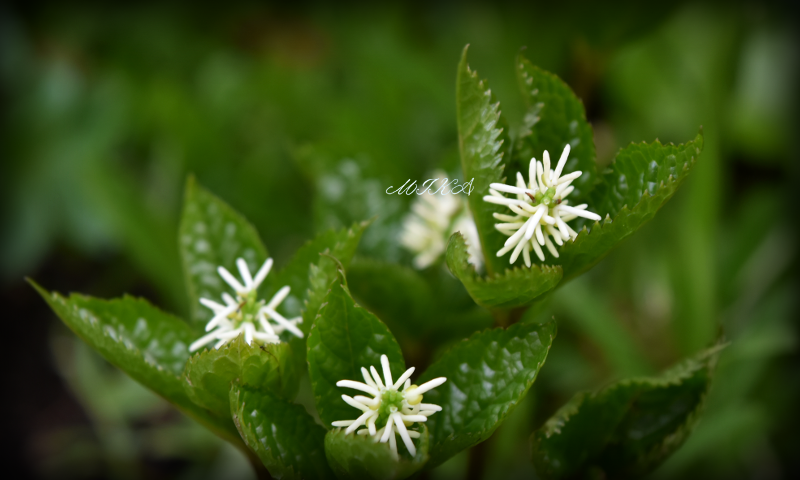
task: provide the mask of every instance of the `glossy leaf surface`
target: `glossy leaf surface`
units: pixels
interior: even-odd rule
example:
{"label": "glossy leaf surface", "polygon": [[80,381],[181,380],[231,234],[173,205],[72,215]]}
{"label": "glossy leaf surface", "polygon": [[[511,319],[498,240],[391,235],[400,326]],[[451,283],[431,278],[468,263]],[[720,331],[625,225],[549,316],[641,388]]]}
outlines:
{"label": "glossy leaf surface", "polygon": [[246,445],[258,456],[273,478],[280,479],[326,480],[335,478],[326,461],[324,447],[325,429],[318,425],[302,406],[293,404],[272,394],[257,391],[235,384],[230,391],[230,402],[232,418]]}
{"label": "glossy leaf surface", "polygon": [[184,321],[153,306],[145,300],[128,296],[112,300],[104,300],[76,294],[65,297],[57,293],[50,293],[31,281],[32,284],[66,325],[80,338],[98,352],[108,361],[125,372],[138,382],[152,390],[224,438],[235,443],[239,443],[238,436],[228,416],[222,417],[215,416],[192,402],[184,391],[180,375],[189,356],[188,347],[195,338],[194,332]]}
{"label": "glossy leaf surface", "polygon": [[309,331],[320,306],[322,298],[327,292],[327,288],[336,276],[337,268],[335,262],[325,255],[334,256],[346,268],[357,249],[360,239],[370,222],[360,222],[348,228],[337,230],[328,230],[318,235],[298,249],[285,267],[278,272],[270,280],[270,293],[288,285],[291,289],[291,293],[284,302],[284,307],[290,316],[303,315],[303,321],[300,327],[305,333]]}
{"label": "glossy leaf surface", "polygon": [[431,434],[430,459],[428,467],[433,467],[443,462],[455,454],[487,439],[523,398],[534,381],[545,360],[556,333],[556,326],[553,321],[546,324],[516,324],[506,329],[497,328],[480,332],[458,343],[440,357],[415,383],[420,384],[436,377],[447,377],[447,382],[424,395],[423,402],[440,405],[444,410],[429,417],[427,425]]}
{"label": "glossy leaf surface", "polygon": [[697,419],[710,384],[718,348],[714,348],[696,357],[685,361],[658,377],[629,379],[618,382],[598,391],[578,394],[532,435],[533,462],[541,477],[554,479],[580,476],[591,470],[601,469],[606,478],[637,478],[651,471],[680,446],[690,433]]}
{"label": "glossy leaf surface", "polygon": [[526,305],[541,295],[557,286],[562,277],[562,270],[560,266],[552,266],[533,264],[530,268],[523,265],[515,268],[506,270],[502,273],[480,277],[472,265],[468,263],[468,247],[460,232],[456,232],[450,237],[446,254],[446,261],[449,269],[464,285],[476,303],[488,308],[511,308]]}
{"label": "glossy leaf surface", "polygon": [[459,281],[443,270],[420,272],[404,265],[374,260],[361,260],[348,267],[348,284],[355,298],[387,324],[405,349],[405,342],[432,343],[437,344],[449,340],[468,336],[476,331],[492,326],[493,318],[489,312],[475,305]]}
{"label": "glossy leaf surface", "polygon": [[243,334],[219,349],[209,348],[193,355],[187,363],[183,376],[186,393],[194,403],[208,409],[222,418],[230,413],[229,397],[232,384],[237,381],[242,385],[258,391],[267,392],[287,400],[292,400],[297,392],[299,373],[296,369],[290,344],[283,342],[276,344],[261,344],[255,340],[250,346],[244,341]]}
{"label": "glossy leaf surface", "polygon": [[483,196],[488,194],[489,184],[504,181],[503,164],[510,144],[507,137],[508,133],[503,127],[499,104],[493,96],[487,82],[479,78],[476,72],[470,69],[467,63],[467,47],[465,47],[458,67],[456,91],[459,146],[464,177],[468,181],[474,178],[472,194],[468,198],[469,206],[476,224],[481,241],[488,272],[502,272],[506,267],[505,262],[495,257],[494,253],[502,247],[506,237],[494,228],[496,221],[492,215],[496,212],[503,212],[505,207],[483,201]]}
{"label": "glossy leaf surface", "polygon": [[406,478],[412,475],[423,467],[428,459],[429,437],[427,428],[423,424],[419,429],[421,434],[419,439],[413,440],[417,449],[416,455],[412,458],[398,437],[397,442],[398,458],[394,457],[387,443],[377,443],[371,438],[354,434],[344,435],[344,429],[329,430],[325,438],[325,451],[328,461],[338,478],[352,480],[398,480]]}
{"label": "glossy leaf surface", "polygon": [[[524,127],[515,141],[515,150],[514,155],[518,162],[514,167],[523,173],[527,180],[529,165],[532,156],[541,162],[544,150],[549,151],[552,166],[557,162],[564,148],[568,143],[572,148],[563,172],[581,171],[582,175],[571,184],[575,189],[569,198],[577,205],[587,200],[596,178],[596,155],[591,125],[587,121],[583,105],[568,85],[555,75],[535,66],[520,54],[516,63],[516,72],[519,87],[528,109],[523,123]],[[514,173],[507,170],[507,175]]]}
{"label": "glossy leaf surface", "polygon": [[200,304],[199,299],[203,297],[220,303],[222,292],[234,293],[230,286],[226,284],[216,271],[221,265],[238,278],[239,274],[235,263],[237,258],[244,258],[253,276],[266,260],[268,255],[255,228],[242,216],[220,199],[197,184],[192,176],[187,181],[184,204],[179,231],[179,244],[193,321],[198,331],[211,319],[211,310]]}
{"label": "glossy leaf surface", "polygon": [[560,249],[560,259],[553,260],[563,267],[565,279],[572,278],[589,269],[606,255],[617,245],[651,219],[673,194],[688,175],[703,147],[703,138],[701,132],[694,140],[680,145],[664,145],[658,142],[647,144],[632,144],[620,151],[610,169],[603,174],[591,196],[590,209],[606,218],[602,224],[596,222],[589,231],[584,227],[574,242],[567,242]]}
{"label": "glossy leaf surface", "polygon": [[307,355],[310,378],[317,408],[324,425],[330,429],[332,421],[355,419],[358,411],[342,400],[342,394],[353,395],[353,390],[336,387],[336,382],[347,379],[364,382],[360,368],[374,366],[381,372],[380,356],[384,354],[388,356],[392,369],[393,378],[398,378],[405,370],[405,363],[399,346],[392,334],[383,322],[374,315],[355,303],[346,285],[336,282],[331,288],[309,334]]}

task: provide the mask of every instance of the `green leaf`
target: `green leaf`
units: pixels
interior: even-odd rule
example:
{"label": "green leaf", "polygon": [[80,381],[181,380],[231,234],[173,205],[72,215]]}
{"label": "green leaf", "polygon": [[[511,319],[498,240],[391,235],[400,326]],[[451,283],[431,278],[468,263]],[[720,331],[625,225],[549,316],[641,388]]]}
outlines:
{"label": "green leaf", "polygon": [[381,320],[355,303],[346,285],[337,282],[331,288],[309,334],[307,354],[310,378],[318,412],[326,428],[331,429],[331,422],[356,418],[357,411],[342,400],[341,395],[354,393],[336,386],[336,382],[345,379],[363,381],[361,367],[374,366],[380,370],[380,358],[382,354],[387,355],[394,375],[399,376],[405,369],[404,359],[400,348],[392,334]]}
{"label": "green leaf", "polygon": [[[405,351],[409,348],[415,350],[438,345],[450,340],[463,338],[481,329],[491,327],[495,320],[487,310],[476,305],[459,281],[442,269],[431,269],[421,272],[404,265],[371,259],[360,259],[349,267],[347,272],[349,288],[356,300],[380,318],[392,331]],[[434,323],[430,318],[437,318]]]}
{"label": "green leaf", "polygon": [[[286,285],[290,286],[291,292],[282,305],[290,316],[303,315],[303,321],[300,326],[305,333],[309,331],[324,296],[330,284],[336,277],[336,264],[328,258],[319,256],[323,253],[333,256],[341,262],[343,266],[347,267],[357,248],[362,235],[370,222],[354,223],[350,228],[336,230],[330,229],[320,234],[300,247],[285,267],[268,280],[270,284],[269,292],[274,292]],[[325,288],[319,297],[319,287]],[[305,301],[305,309],[301,307]],[[267,299],[272,295],[266,295]]]}
{"label": "green leaf", "polygon": [[[326,294],[336,277],[338,264],[331,257],[335,257],[342,265],[347,266],[355,253],[362,236],[370,221],[353,224],[349,229],[329,230],[321,233],[301,247],[282,270],[276,273],[270,284],[268,299],[276,291],[285,285],[291,286],[291,292],[281,305],[289,317],[302,316],[303,320],[298,327],[307,335],[311,328]],[[291,336],[288,341],[292,347],[298,371],[306,370],[306,338]]]}
{"label": "green leaf", "polygon": [[347,271],[348,285],[353,295],[366,307],[377,315],[398,335],[409,337],[423,337],[425,333],[419,329],[433,324],[428,321],[434,305],[434,293],[420,273],[410,267],[396,263],[385,262],[370,259],[354,263]]}
{"label": "green leaf", "polygon": [[533,264],[530,268],[523,266],[506,270],[501,273],[479,277],[472,265],[468,263],[467,244],[459,231],[451,236],[447,247],[446,262],[451,272],[463,283],[470,295],[478,304],[488,308],[511,308],[529,304],[538,297],[557,286],[562,277],[562,270],[560,266],[552,266]]}
{"label": "green leaf", "polygon": [[672,196],[688,175],[703,147],[703,137],[701,131],[694,140],[680,145],[663,145],[659,142],[631,144],[620,151],[610,169],[603,174],[592,193],[589,209],[607,218],[602,224],[596,222],[590,232],[584,227],[573,242],[566,242],[560,249],[560,258],[554,260],[563,267],[565,280],[576,276],[592,267],[624,239],[633,233],[653,217],[656,213]]}
{"label": "green leaf", "polygon": [[536,67],[520,54],[517,58],[516,69],[518,84],[523,97],[528,108],[520,135],[515,140],[515,167],[527,177],[530,159],[534,157],[541,161],[545,150],[550,153],[551,162],[557,162],[564,148],[568,143],[571,147],[571,152],[563,172],[583,171],[582,175],[570,184],[576,188],[570,196],[573,204],[585,203],[597,177],[596,156],[591,125],[587,122],[584,107],[568,85],[555,75]]}
{"label": "green leaf", "polygon": [[267,258],[267,250],[263,245],[255,228],[241,215],[224,202],[197,184],[192,176],[187,181],[184,206],[179,231],[179,243],[194,326],[199,330],[211,319],[211,310],[201,305],[198,299],[204,297],[218,302],[223,292],[232,293],[230,288],[217,273],[217,267],[222,266],[235,275],[239,275],[234,261],[240,257],[244,258],[251,272],[256,272]]}
{"label": "green leaf", "polygon": [[[490,312],[475,305],[459,281],[440,269],[431,269],[421,272],[404,265],[370,259],[352,263],[348,271],[348,285],[355,298],[388,325],[405,349],[407,342],[427,345],[436,344],[456,338],[463,338],[481,329],[490,327],[494,322]],[[432,323],[431,318],[438,319]]]}
{"label": "green leaf", "polygon": [[49,293],[34,282],[29,281],[61,319],[76,335],[98,352],[108,361],[191,416],[231,442],[240,444],[237,434],[227,415],[223,418],[215,417],[191,401],[185,393],[180,375],[189,356],[188,347],[196,336],[192,329],[181,319],[161,311],[144,300],[128,296],[112,300],[103,300],[76,294],[66,298],[56,293]]}
{"label": "green leaf", "polygon": [[408,178],[409,163],[393,164],[384,160],[379,162],[361,155],[355,157],[337,150],[317,145],[299,148],[294,151],[294,158],[311,179],[315,188],[312,202],[314,223],[319,229],[340,228],[368,219],[373,219],[372,226],[363,236],[360,247],[360,252],[376,257],[397,260],[402,253],[400,244],[397,240],[400,221],[405,214],[408,198],[396,195],[386,195],[386,189],[396,181]]}
{"label": "green leaf", "polygon": [[232,418],[244,442],[258,456],[273,478],[280,479],[307,479],[311,480],[335,478],[325,459],[324,445],[325,429],[318,425],[302,406],[291,403],[274,395],[234,384],[230,391],[230,402]]}
{"label": "green leaf", "polygon": [[521,401],[534,381],[545,360],[556,333],[556,326],[553,321],[546,324],[515,324],[506,330],[501,328],[483,331],[457,344],[441,356],[421,377],[416,383],[421,384],[436,377],[446,377],[448,382],[425,394],[423,402],[439,405],[444,409],[428,418],[427,425],[431,433],[430,460],[427,468],[435,467],[460,451],[486,440]]}
{"label": "green leaf", "polygon": [[192,356],[186,365],[183,376],[186,393],[193,402],[221,417],[228,416],[231,409],[229,401],[231,386],[238,379],[240,384],[261,392],[266,392],[291,401],[297,392],[299,373],[296,369],[290,344],[286,343],[260,345],[256,340],[249,346],[241,335],[219,349],[206,349]]}
{"label": "green leaf", "polygon": [[494,255],[504,244],[506,237],[494,228],[496,221],[492,214],[496,212],[504,213],[505,207],[483,201],[483,196],[488,194],[489,185],[494,182],[504,182],[502,162],[510,145],[506,128],[500,128],[504,123],[499,110],[499,104],[493,96],[486,81],[479,79],[477,72],[472,71],[467,64],[468,45],[463,50],[457,73],[456,98],[459,147],[464,178],[468,182],[473,179],[473,195],[469,195],[468,201],[481,241],[487,272],[503,272],[506,268],[505,262]]}
{"label": "green leaf", "polygon": [[416,454],[413,458],[405,451],[402,442],[398,441],[399,459],[394,457],[387,443],[376,443],[371,437],[352,434],[344,435],[344,429],[337,429],[329,431],[325,437],[325,454],[338,479],[346,479],[359,480],[363,479],[380,480],[398,480],[406,478],[418,471],[424,466],[428,459],[429,437],[427,428],[421,423],[420,438],[414,441],[417,448]]}
{"label": "green leaf", "polygon": [[576,477],[589,471],[600,469],[605,473],[604,478],[637,478],[652,470],[676,450],[688,436],[697,420],[709,386],[720,347],[714,347],[698,356],[687,360],[656,378],[637,378],[622,380],[598,391],[579,393],[532,435],[533,462],[540,476],[551,479]]}

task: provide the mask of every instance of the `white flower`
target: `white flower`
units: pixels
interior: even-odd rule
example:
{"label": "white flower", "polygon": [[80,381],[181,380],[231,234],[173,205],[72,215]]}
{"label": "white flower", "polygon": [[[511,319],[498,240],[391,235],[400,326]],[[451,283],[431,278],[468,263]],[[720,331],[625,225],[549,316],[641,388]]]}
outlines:
{"label": "white flower", "polygon": [[432,193],[442,188],[447,173],[439,171],[433,173],[437,179],[441,179],[442,185],[435,185],[439,182],[433,182],[431,187],[412,202],[411,211],[403,221],[403,230],[400,241],[403,246],[416,255],[413,261],[415,268],[424,269],[434,263],[445,251],[449,237],[458,230],[463,234],[469,245],[469,262],[479,269],[483,259],[477,229],[467,206],[467,201],[456,194]]}
{"label": "white flower", "polygon": [[[218,267],[218,273],[222,278],[235,292],[235,298],[227,293],[222,294],[223,305],[206,298],[200,298],[200,303],[212,310],[214,315],[205,328],[208,333],[190,345],[189,351],[194,352],[216,339],[215,348],[219,348],[244,333],[246,342],[250,345],[254,338],[269,343],[280,343],[279,335],[286,330],[299,337],[303,337],[303,333],[296,325],[302,321],[301,317],[288,320],[275,310],[290,292],[290,286],[284,286],[267,302],[257,299],[257,290],[268,274],[273,264],[272,258],[268,258],[253,278],[244,259],[239,257],[236,262],[243,284],[222,266]],[[271,319],[275,324],[270,323]]]}
{"label": "white flower", "polygon": [[353,397],[341,395],[345,402],[363,412],[357,419],[332,422],[333,427],[347,427],[345,434],[352,433],[360,427],[365,427],[357,432],[358,435],[369,435],[377,442],[385,443],[388,441],[393,455],[398,458],[395,433],[399,433],[407,449],[413,457],[416,453],[416,448],[411,439],[420,437],[419,432],[406,428],[417,422],[425,422],[428,416],[443,409],[439,405],[421,403],[424,393],[444,383],[447,378],[441,377],[429,381],[419,386],[411,385],[409,378],[414,371],[413,367],[407,370],[393,383],[388,356],[382,354],[381,359],[384,377],[381,378],[374,366],[370,366],[370,372],[362,366],[361,370],[365,383],[349,380],[337,381],[337,386],[355,389],[370,394],[373,398],[357,395]]}
{"label": "white flower", "polygon": [[[522,252],[526,266],[531,267],[530,252],[532,248],[542,262],[545,258],[541,246],[545,246],[554,257],[558,258],[559,254],[553,242],[560,246],[563,242],[577,237],[577,233],[565,223],[580,216],[592,220],[599,221],[602,217],[586,210],[587,204],[571,206],[566,198],[575,188],[569,184],[581,176],[582,172],[576,171],[562,176],[561,174],[570,152],[570,145],[567,144],[554,171],[550,169],[550,159],[548,151],[544,151],[543,162],[537,162],[535,158],[531,159],[529,170],[529,182],[526,184],[521,173],[517,172],[517,186],[512,186],[500,183],[492,183],[489,190],[490,195],[484,196],[484,201],[507,206],[516,216],[494,213],[494,217],[504,223],[494,224],[497,230],[510,237],[497,253],[498,258],[513,249],[509,264],[513,264]],[[516,199],[505,197],[501,192],[516,194]]]}

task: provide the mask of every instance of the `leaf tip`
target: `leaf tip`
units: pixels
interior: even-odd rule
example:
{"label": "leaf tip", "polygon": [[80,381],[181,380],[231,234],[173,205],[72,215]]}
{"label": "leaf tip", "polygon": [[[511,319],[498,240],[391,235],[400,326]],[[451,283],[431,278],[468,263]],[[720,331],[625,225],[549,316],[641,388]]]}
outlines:
{"label": "leaf tip", "polygon": [[461,57],[459,64],[459,71],[462,67],[462,65],[466,67],[467,70],[469,70],[468,66],[466,66],[468,52],[470,45],[468,42],[463,48],[462,50]]}
{"label": "leaf tip", "polygon": [[57,293],[53,292],[50,292],[40,285],[34,280],[27,276],[23,279],[36,290],[40,295],[45,300],[49,302]]}

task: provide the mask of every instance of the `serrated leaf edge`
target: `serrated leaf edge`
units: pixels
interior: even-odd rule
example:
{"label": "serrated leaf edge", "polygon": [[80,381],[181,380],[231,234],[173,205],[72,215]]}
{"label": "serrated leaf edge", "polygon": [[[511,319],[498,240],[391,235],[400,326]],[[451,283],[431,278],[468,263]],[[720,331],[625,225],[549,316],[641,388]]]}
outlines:
{"label": "serrated leaf edge", "polygon": [[[671,173],[666,180],[661,181],[658,188],[653,195],[646,189],[635,205],[631,209],[626,202],[612,219],[608,213],[601,223],[596,221],[590,230],[584,225],[570,245],[578,244],[583,239],[588,238],[592,235],[600,235],[607,224],[611,224],[624,215],[634,215],[649,198],[658,196],[660,192],[673,188],[673,192],[665,197],[659,209],[673,196],[682,182],[687,178],[689,173],[696,163],[697,159],[702,150],[695,146],[695,154],[687,161],[683,165],[677,177]],[[626,238],[636,232],[629,233],[617,241],[615,245],[604,252],[585,268],[562,278],[561,284],[594,266],[614,249]],[[653,143],[642,142],[636,143],[631,141],[630,145],[637,146],[642,145],[647,146],[655,144],[665,146],[657,138]],[[678,147],[685,144],[676,145],[671,142],[665,145]],[[653,212],[645,222],[649,221],[657,212]],[[697,136],[696,138],[688,143],[697,141]]]}
{"label": "serrated leaf edge", "polygon": [[[553,343],[557,335],[558,327],[556,321],[550,321],[541,325],[542,326],[552,325],[549,336],[549,341],[547,345],[543,359],[537,363],[536,373],[521,395],[517,400],[507,403],[508,407],[502,415],[498,417],[497,421],[493,427],[478,433],[471,433],[463,435],[459,438],[469,438],[476,437],[480,440],[465,448],[469,448],[486,440],[510,415],[529,392],[538,377],[540,372],[546,361]],[[518,323],[505,328],[501,327],[489,328],[478,331],[474,333],[467,338],[455,343],[442,352],[439,359],[449,354],[454,350],[460,348],[465,344],[482,335],[489,335],[494,332],[501,330],[507,332],[511,328],[524,328],[523,324]],[[453,440],[455,433],[452,433],[436,444],[443,443]],[[431,469],[443,462],[428,462]],[[427,370],[418,379],[419,382],[426,378]],[[485,435],[484,440],[479,439]],[[430,446],[434,446],[433,441]],[[425,470],[429,469],[427,465]]]}
{"label": "serrated leaf edge", "polygon": [[[474,266],[468,262],[466,262],[468,273],[474,282],[487,284],[506,279],[513,276],[525,276],[528,271],[533,270],[534,266],[542,273],[548,274],[554,271],[562,270],[560,265],[548,265],[532,264],[531,268],[519,266],[505,269],[503,272],[496,272],[482,276],[478,274]],[[469,245],[462,233],[457,230],[451,237],[458,235],[465,246],[468,247]]]}

